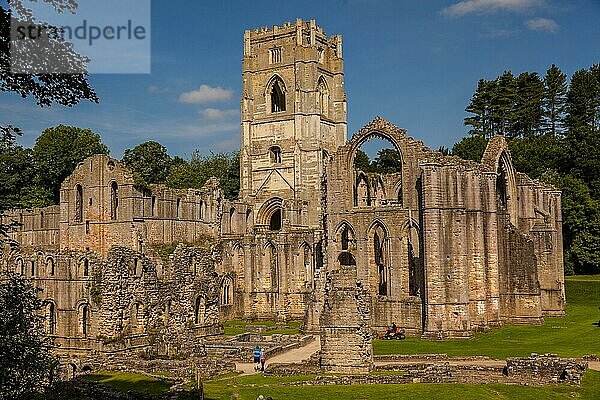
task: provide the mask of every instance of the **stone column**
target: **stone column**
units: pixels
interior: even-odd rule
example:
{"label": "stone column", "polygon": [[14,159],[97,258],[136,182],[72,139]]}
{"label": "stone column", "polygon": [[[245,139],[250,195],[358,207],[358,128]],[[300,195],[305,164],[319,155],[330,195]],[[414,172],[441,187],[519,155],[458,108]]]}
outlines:
{"label": "stone column", "polygon": [[369,326],[370,314],[369,295],[366,285],[357,279],[356,267],[341,266],[339,270],[329,272],[326,278],[325,286],[324,307],[320,318],[321,366],[325,371],[344,374],[367,373],[373,369],[373,355],[371,339],[371,332]]}

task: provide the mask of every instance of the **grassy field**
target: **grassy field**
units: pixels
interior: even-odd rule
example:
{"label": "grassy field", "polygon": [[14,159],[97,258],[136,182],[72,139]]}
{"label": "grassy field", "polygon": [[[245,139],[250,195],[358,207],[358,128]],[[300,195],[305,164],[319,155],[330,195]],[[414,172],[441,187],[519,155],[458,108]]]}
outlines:
{"label": "grassy field", "polygon": [[373,342],[375,355],[390,354],[416,354],[445,353],[451,356],[474,355],[483,355],[501,359],[511,356],[527,356],[531,353],[554,353],[564,357],[579,357],[586,354],[600,354],[600,328],[596,325],[600,319],[600,275],[588,276],[566,277],[567,317],[545,319],[545,324],[541,326],[506,326],[487,333],[478,333],[472,339],[464,340],[430,341],[412,338],[402,341],[392,341],[377,340]]}
{"label": "grassy field", "polygon": [[130,391],[143,394],[152,395],[164,394],[168,391],[171,385],[170,383],[142,375],[128,372],[100,371],[100,372],[83,376],[82,379],[85,380],[98,382],[112,387],[117,390],[125,392]]}
{"label": "grassy field", "polygon": [[585,400],[599,399],[600,395],[600,372],[590,371],[586,373],[582,387],[557,386],[543,387],[528,387],[512,385],[423,384],[379,385],[298,386],[300,387],[283,386],[284,383],[308,379],[312,377],[264,377],[256,375],[216,380],[204,384],[206,400],[229,400],[235,392],[240,400],[254,400],[261,394],[265,397],[270,396],[276,400],[298,400],[331,399],[358,400],[368,399],[453,400],[474,400],[499,399],[546,400],[575,398]]}

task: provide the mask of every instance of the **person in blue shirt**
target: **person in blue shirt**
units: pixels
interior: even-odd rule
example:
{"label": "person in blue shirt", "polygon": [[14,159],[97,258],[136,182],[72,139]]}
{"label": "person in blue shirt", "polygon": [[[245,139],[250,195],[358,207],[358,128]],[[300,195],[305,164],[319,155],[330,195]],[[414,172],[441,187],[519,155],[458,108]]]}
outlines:
{"label": "person in blue shirt", "polygon": [[253,358],[255,366],[255,370],[258,370],[260,362],[261,350],[258,346],[256,346],[253,351]]}

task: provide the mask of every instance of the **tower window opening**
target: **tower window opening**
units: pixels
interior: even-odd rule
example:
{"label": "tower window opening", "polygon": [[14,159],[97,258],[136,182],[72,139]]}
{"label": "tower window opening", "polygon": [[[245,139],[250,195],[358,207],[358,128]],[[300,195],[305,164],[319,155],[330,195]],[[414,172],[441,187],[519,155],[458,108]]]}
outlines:
{"label": "tower window opening", "polygon": [[280,112],[286,110],[286,103],[285,94],[283,90],[279,81],[276,81],[273,85],[271,92],[271,112]]}
{"label": "tower window opening", "polygon": [[277,146],[272,146],[270,149],[270,154],[271,162],[275,164],[277,164],[281,163],[281,148]]}
{"label": "tower window opening", "polygon": [[272,231],[277,231],[281,230],[282,226],[282,218],[281,209],[276,209],[278,210],[274,211],[270,218],[269,225],[269,229]]}

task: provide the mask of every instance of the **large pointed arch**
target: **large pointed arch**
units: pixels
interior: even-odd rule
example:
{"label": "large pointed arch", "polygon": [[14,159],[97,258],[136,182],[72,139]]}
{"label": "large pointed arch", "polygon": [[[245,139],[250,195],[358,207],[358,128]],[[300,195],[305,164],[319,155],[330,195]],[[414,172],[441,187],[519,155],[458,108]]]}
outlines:
{"label": "large pointed arch", "polygon": [[267,83],[265,87],[265,98],[267,106],[266,109],[273,113],[278,112],[286,111],[287,107],[287,89],[284,81],[278,74],[274,74]]}

